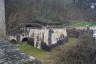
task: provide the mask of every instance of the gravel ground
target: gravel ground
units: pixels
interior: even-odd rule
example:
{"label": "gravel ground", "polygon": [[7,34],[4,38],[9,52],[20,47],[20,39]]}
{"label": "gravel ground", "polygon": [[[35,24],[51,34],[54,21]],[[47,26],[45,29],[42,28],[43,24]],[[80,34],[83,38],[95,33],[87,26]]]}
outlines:
{"label": "gravel ground", "polygon": [[0,64],[42,64],[42,63],[33,57],[26,54],[21,51],[14,45],[13,45],[8,41],[0,41]]}

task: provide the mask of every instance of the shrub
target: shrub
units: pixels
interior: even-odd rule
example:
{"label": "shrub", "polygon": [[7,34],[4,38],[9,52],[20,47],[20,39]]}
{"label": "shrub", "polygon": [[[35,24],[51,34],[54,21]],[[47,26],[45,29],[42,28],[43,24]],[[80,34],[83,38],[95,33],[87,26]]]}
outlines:
{"label": "shrub", "polygon": [[55,57],[57,58],[53,61],[57,62],[54,64],[95,64],[96,62],[96,44],[93,40],[92,36],[88,33],[84,34],[83,33],[80,37],[78,42],[70,47],[66,49],[64,49],[59,53],[57,53]]}
{"label": "shrub", "polygon": [[78,30],[74,28],[69,28],[67,29],[68,37],[73,37],[78,38],[80,34],[80,30]]}
{"label": "shrub", "polygon": [[42,49],[47,50],[45,51],[50,51],[51,50],[51,46],[50,48],[46,43],[42,42],[41,45]]}

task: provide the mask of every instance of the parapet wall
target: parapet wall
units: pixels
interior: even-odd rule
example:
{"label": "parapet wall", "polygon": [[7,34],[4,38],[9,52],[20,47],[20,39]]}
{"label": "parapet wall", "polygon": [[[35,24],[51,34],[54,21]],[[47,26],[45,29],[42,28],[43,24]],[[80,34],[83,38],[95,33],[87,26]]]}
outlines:
{"label": "parapet wall", "polygon": [[47,28],[35,29],[37,28],[34,29],[30,28],[32,29],[28,28],[26,30],[28,31],[22,32],[24,33],[17,35],[19,34],[15,35],[11,36],[13,35],[9,36],[9,40],[13,40],[13,39],[17,41],[22,41],[23,43],[23,39],[24,41],[27,37],[28,41],[31,37],[31,42],[30,45],[31,43],[34,47],[38,48],[41,48],[43,46],[41,45],[45,43],[47,46],[51,47],[49,46],[55,45],[60,43],[58,42],[63,43],[67,40],[65,40],[67,37],[67,33],[66,28]]}

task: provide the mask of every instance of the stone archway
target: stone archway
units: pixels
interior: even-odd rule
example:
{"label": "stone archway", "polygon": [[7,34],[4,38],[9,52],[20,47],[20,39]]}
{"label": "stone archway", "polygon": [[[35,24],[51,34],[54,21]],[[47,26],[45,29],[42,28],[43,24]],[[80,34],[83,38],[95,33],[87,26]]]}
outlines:
{"label": "stone archway", "polygon": [[15,39],[11,39],[10,42],[14,44],[17,44],[17,41]]}
{"label": "stone archway", "polygon": [[22,39],[22,42],[27,42],[27,44],[34,46],[34,38],[30,38],[26,37]]}

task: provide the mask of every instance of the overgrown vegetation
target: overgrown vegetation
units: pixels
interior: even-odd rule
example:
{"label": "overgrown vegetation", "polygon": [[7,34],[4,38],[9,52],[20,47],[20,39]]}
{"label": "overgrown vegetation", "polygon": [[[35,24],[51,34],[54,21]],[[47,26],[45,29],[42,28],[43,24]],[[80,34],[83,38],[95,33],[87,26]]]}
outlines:
{"label": "overgrown vegetation", "polygon": [[[95,59],[96,55],[96,43],[95,43],[96,41],[92,36],[91,32],[89,30],[85,31],[87,30],[83,31],[80,31],[81,33],[82,34],[77,37],[80,39],[76,39],[76,37],[74,38],[69,38],[69,41],[64,43],[64,44],[61,45],[55,48],[50,51],[43,51],[45,50],[35,48],[29,45],[24,43],[20,44],[18,44],[18,47],[23,51],[28,54],[33,56],[41,60],[47,64],[95,64],[96,62],[96,57]],[[74,31],[70,33],[73,33],[79,31],[77,30],[72,30]],[[70,36],[73,37],[75,36]],[[78,35],[77,33],[76,35]]]}
{"label": "overgrown vegetation", "polygon": [[[47,22],[56,22],[66,25],[64,26],[68,25],[68,21],[69,23],[69,27],[70,25],[73,26],[85,26],[86,24],[90,25],[94,25],[94,23],[86,22],[84,21],[91,21],[95,22],[96,20],[96,11],[94,10],[95,11],[87,9],[85,9],[86,5],[89,4],[88,5],[87,7],[89,7],[90,9],[91,2],[87,2],[87,0],[82,1],[84,0],[58,0],[60,1],[56,0],[22,0],[24,1],[20,0],[5,0],[6,4],[5,2],[6,6],[5,5],[6,9],[6,20],[7,28],[10,29],[16,27],[18,24],[23,23],[30,22],[34,22],[35,20]],[[71,19],[80,20],[77,22],[75,22]],[[80,6],[85,8],[83,9],[82,9],[79,7],[77,7]],[[79,6],[73,4],[76,4],[78,3],[78,5]],[[83,3],[87,3],[85,6],[85,4]],[[74,3],[72,2],[77,1]],[[73,24],[74,23],[76,24]],[[96,23],[95,24],[96,26]]]}
{"label": "overgrown vegetation", "polygon": [[[26,53],[33,56],[42,61],[46,63],[47,64],[54,64],[54,60],[53,62],[55,54],[61,51],[62,49],[67,48],[74,44],[75,44],[75,42],[79,39],[73,38],[69,38],[69,41],[67,42],[64,43],[66,44],[63,44],[55,48],[50,51],[43,51],[45,50],[35,48],[25,43],[19,44],[18,45],[19,48]],[[56,58],[56,57],[55,56],[55,58]]]}
{"label": "overgrown vegetation", "polygon": [[83,33],[85,34],[82,34],[78,41],[77,42],[77,43],[68,48],[64,49],[59,53],[56,54],[56,57],[58,58],[55,59],[56,63],[54,64],[95,64],[96,62],[96,45],[95,41],[94,41],[92,36],[88,33]]}
{"label": "overgrown vegetation", "polygon": [[58,1],[54,0],[22,0],[24,1],[20,0],[6,0],[6,18],[7,22],[5,23],[7,23],[7,27],[10,28],[14,27],[21,23],[32,22],[36,21],[39,20],[37,21],[52,22],[57,22],[66,24],[67,22],[67,18],[66,14],[67,12],[65,8],[64,10],[63,0],[60,1],[56,0]]}

